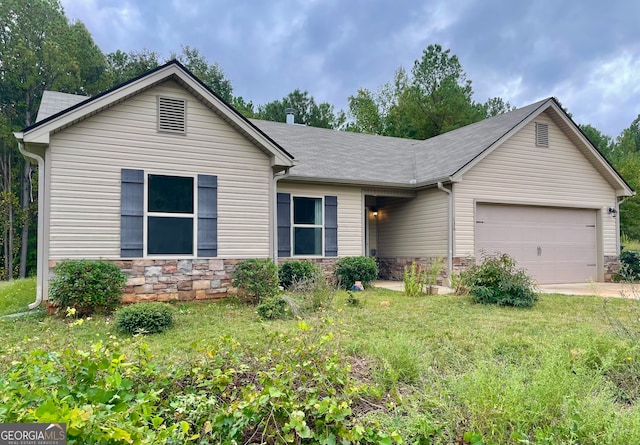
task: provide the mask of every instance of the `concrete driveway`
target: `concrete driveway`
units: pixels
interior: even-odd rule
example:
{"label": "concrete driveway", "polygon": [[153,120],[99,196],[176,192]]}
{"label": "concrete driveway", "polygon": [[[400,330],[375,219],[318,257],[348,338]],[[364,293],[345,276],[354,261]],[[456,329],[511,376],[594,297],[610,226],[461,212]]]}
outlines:
{"label": "concrete driveway", "polygon": [[[541,293],[556,293],[570,295],[593,295],[605,297],[623,297],[640,298],[640,284],[632,285],[624,283],[572,283],[570,284],[548,284],[539,286]],[[393,281],[379,280],[374,282],[374,287],[384,288],[399,291],[404,291],[403,281]],[[443,286],[439,286],[439,294],[444,294],[451,293],[451,289]]]}
{"label": "concrete driveway", "polygon": [[541,293],[555,293],[571,295],[593,295],[607,297],[619,297],[638,298],[640,295],[640,285],[637,284],[633,285],[626,283],[608,283],[594,282],[592,283],[551,284],[541,285],[539,286]]}

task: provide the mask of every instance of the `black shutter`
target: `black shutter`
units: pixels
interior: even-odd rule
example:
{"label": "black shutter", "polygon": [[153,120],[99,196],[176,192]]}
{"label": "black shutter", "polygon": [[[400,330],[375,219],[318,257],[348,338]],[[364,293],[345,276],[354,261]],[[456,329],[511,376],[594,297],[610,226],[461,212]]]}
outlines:
{"label": "black shutter", "polygon": [[291,257],[291,198],[289,193],[277,193],[277,215],[278,257]]}
{"label": "black shutter", "polygon": [[337,196],[325,196],[325,205],[324,203],[325,211],[324,233],[325,239],[325,250],[324,255],[327,257],[334,257],[338,256],[338,240],[337,235],[338,231],[337,218]]}
{"label": "black shutter", "polygon": [[135,258],[143,256],[143,234],[144,178],[144,170],[121,169],[121,228],[120,232],[121,244],[121,257],[126,258]]}
{"label": "black shutter", "polygon": [[198,175],[198,216],[197,257],[217,257],[217,176],[205,175]]}

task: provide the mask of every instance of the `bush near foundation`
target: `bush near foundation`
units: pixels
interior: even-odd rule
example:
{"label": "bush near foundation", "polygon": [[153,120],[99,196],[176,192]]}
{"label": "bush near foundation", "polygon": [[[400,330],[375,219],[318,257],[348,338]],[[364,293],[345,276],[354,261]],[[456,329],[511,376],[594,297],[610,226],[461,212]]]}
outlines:
{"label": "bush near foundation", "polygon": [[369,287],[372,282],[377,278],[378,272],[377,264],[373,258],[369,257],[360,256],[358,257],[346,257],[339,259],[336,263],[335,275],[343,289],[351,289],[356,281],[361,281],[365,288]]}
{"label": "bush near foundation", "polygon": [[503,306],[526,307],[532,307],[538,299],[536,286],[532,279],[528,276],[524,270],[518,268],[515,260],[506,254],[495,256],[484,256],[482,264],[471,267],[465,274],[469,292],[478,303],[487,304],[495,304]]}
{"label": "bush near foundation", "polygon": [[125,274],[114,264],[103,261],[75,260],[65,260],[56,265],[54,271],[55,277],[51,283],[49,296],[51,303],[62,308],[70,307],[75,308],[77,316],[86,316],[98,311],[109,313],[119,305],[127,278]]}
{"label": "bush near foundation", "polygon": [[131,334],[151,334],[160,333],[170,328],[173,323],[174,308],[168,304],[160,303],[138,303],[119,309],[116,313],[116,323],[120,331]]}
{"label": "bush near foundation", "polygon": [[620,260],[621,266],[620,275],[624,280],[631,281],[637,281],[640,277],[640,251],[636,250],[623,250],[620,255]]}
{"label": "bush near foundation", "polygon": [[232,275],[232,285],[238,289],[238,295],[240,299],[248,303],[256,305],[260,303],[263,299],[277,294],[279,290],[278,267],[269,259],[248,259],[239,261],[236,265]]}
{"label": "bush near foundation", "polygon": [[316,275],[320,274],[320,268],[312,262],[308,260],[300,260],[298,261],[287,261],[282,263],[279,267],[278,275],[279,275],[280,284],[283,288],[287,289],[294,283],[307,280],[314,279]]}

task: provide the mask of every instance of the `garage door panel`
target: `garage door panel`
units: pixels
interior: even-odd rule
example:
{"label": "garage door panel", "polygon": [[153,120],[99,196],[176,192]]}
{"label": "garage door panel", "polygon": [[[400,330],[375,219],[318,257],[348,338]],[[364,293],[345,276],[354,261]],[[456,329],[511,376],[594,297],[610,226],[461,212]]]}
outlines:
{"label": "garage door panel", "polygon": [[480,257],[482,251],[487,254],[508,253],[540,283],[580,282],[597,278],[596,261],[597,251],[596,247],[595,210],[506,205],[478,204],[476,208],[476,255]]}

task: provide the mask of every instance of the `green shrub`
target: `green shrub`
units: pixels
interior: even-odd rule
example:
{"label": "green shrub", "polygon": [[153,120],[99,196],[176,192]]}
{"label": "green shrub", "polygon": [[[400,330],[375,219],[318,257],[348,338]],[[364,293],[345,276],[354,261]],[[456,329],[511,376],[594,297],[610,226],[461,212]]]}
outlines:
{"label": "green shrub", "polygon": [[109,312],[118,307],[127,278],[115,264],[103,261],[73,260],[65,260],[56,265],[54,271],[55,277],[51,282],[49,296],[52,303],[62,308],[69,307],[75,308],[77,316],[84,316],[89,315],[98,310]]}
{"label": "green shrub", "polygon": [[506,254],[495,256],[484,256],[482,264],[471,267],[466,274],[467,284],[470,293],[478,303],[504,305],[518,307],[531,307],[537,300],[536,287],[532,279],[522,269],[518,269],[515,260]]}
{"label": "green shrub", "polygon": [[320,268],[315,264],[309,260],[303,260],[299,261],[287,261],[282,263],[279,267],[278,276],[279,274],[280,285],[287,290],[294,282],[310,279],[320,274]]}
{"label": "green shrub", "polygon": [[360,257],[346,257],[339,259],[336,263],[335,275],[343,289],[351,289],[356,281],[361,281],[364,287],[368,287],[377,278],[378,272],[378,268],[374,259],[371,257],[358,256]]}
{"label": "green shrub", "polygon": [[287,301],[279,295],[276,295],[263,298],[257,308],[257,312],[260,317],[264,319],[279,319],[284,318],[290,313]]}
{"label": "green shrub", "polygon": [[623,279],[631,281],[637,281],[640,277],[640,251],[636,250],[623,250],[620,255],[620,259],[621,267],[620,274]]}
{"label": "green shrub", "polygon": [[45,347],[31,352],[16,347],[16,359],[2,367],[0,388],[0,423],[23,422],[66,422],[69,445],[89,444],[284,443],[327,443],[398,444],[402,442],[397,433],[382,430],[372,422],[362,418],[363,408],[383,411],[382,402],[368,386],[354,379],[348,362],[331,341],[332,333],[321,333],[300,322],[300,331],[294,335],[275,334],[267,339],[271,347],[259,355],[228,337],[208,342],[208,349],[199,355],[185,354],[184,360],[171,364],[153,364],[159,360],[152,356],[145,344],[134,342],[98,342],[86,348],[66,347],[59,354]]}
{"label": "green shrub", "polygon": [[269,259],[248,259],[239,261],[236,265],[232,275],[233,281],[233,286],[237,288],[239,297],[246,302],[253,304],[257,304],[264,298],[272,296],[277,294],[279,290],[278,269],[276,265]]}
{"label": "green shrub", "polygon": [[119,330],[126,333],[133,334],[149,334],[160,333],[170,328],[173,323],[174,308],[167,304],[161,303],[140,303],[120,308],[116,313],[116,323]]}

